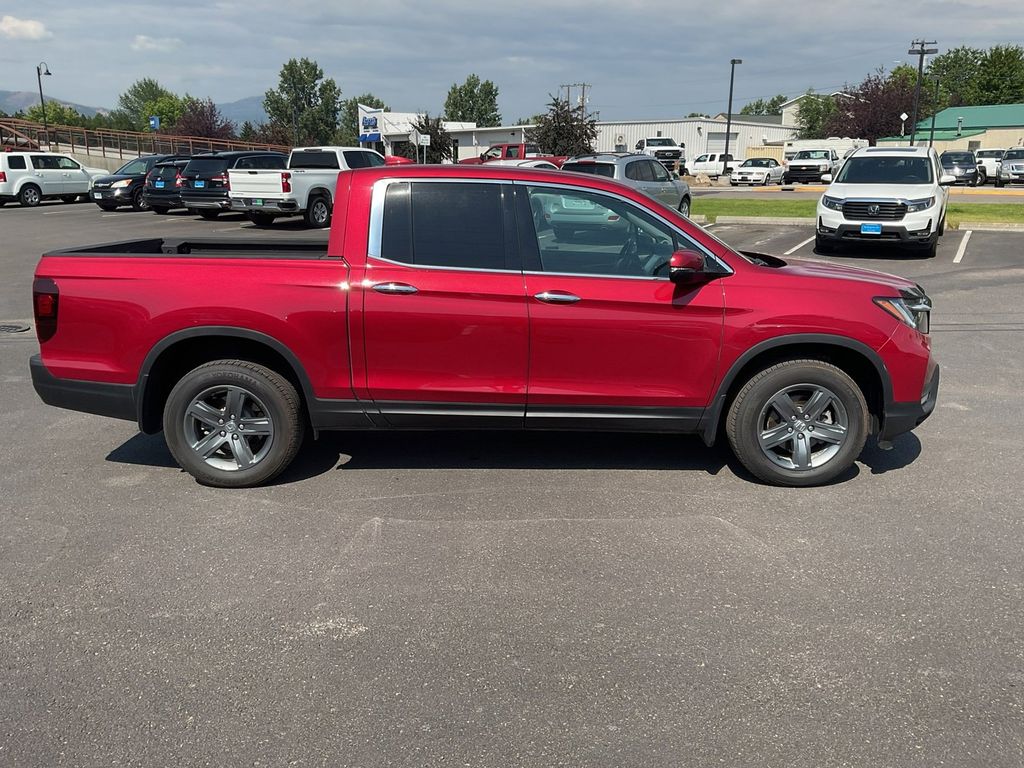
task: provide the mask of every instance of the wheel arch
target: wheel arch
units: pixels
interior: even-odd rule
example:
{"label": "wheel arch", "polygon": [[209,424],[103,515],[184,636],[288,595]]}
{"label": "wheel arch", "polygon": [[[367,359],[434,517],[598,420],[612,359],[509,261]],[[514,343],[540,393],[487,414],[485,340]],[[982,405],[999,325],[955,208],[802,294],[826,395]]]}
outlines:
{"label": "wheel arch", "polygon": [[152,434],[160,431],[163,409],[172,388],[185,373],[202,364],[219,359],[241,359],[267,366],[289,380],[300,394],[304,410],[308,412],[308,408],[314,397],[312,387],[304,368],[294,353],[284,344],[271,336],[252,330],[227,326],[207,326],[185,329],[171,334],[154,345],[144,360],[136,386],[135,400],[138,405],[138,426],[143,433]]}
{"label": "wheel arch", "polygon": [[743,353],[730,367],[719,384],[713,400],[705,412],[699,428],[702,439],[709,447],[715,443],[723,422],[723,417],[739,389],[757,372],[785,360],[802,359],[815,359],[833,364],[849,375],[863,391],[876,430],[882,421],[886,404],[893,400],[891,378],[880,356],[873,349],[854,339],[826,334],[793,334],[763,341]]}

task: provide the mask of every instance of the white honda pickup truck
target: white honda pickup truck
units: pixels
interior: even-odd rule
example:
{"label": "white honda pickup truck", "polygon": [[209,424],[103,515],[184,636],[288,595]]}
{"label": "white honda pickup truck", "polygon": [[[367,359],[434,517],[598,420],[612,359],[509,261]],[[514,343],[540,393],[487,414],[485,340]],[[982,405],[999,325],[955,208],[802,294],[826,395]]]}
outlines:
{"label": "white honda pickup truck", "polygon": [[373,150],[356,147],[297,147],[290,154],[286,170],[229,170],[230,195],[233,210],[244,210],[251,222],[259,226],[270,225],[275,218],[302,215],[308,227],[324,228],[330,225],[333,197],[339,171],[386,165],[385,158]]}

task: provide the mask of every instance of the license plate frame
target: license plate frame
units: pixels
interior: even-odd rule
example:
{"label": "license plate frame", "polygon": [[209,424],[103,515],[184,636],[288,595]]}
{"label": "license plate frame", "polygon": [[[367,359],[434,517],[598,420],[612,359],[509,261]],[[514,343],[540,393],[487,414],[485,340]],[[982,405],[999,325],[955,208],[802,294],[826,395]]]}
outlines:
{"label": "license plate frame", "polygon": [[93,192],[93,199],[101,200],[103,197],[102,193],[97,192]]}
{"label": "license plate frame", "polygon": [[161,180],[158,180],[154,182],[154,188],[159,189],[163,189],[165,185],[165,182]]}
{"label": "license plate frame", "polygon": [[860,227],[860,233],[863,235],[873,235],[877,236],[882,234],[882,225],[879,223],[862,223]]}

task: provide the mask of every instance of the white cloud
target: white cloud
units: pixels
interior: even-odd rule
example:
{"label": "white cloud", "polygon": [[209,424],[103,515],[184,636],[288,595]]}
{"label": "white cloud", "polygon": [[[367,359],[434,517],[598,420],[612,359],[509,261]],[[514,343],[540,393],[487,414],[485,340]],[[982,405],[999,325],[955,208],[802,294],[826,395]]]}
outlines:
{"label": "white cloud", "polygon": [[5,14],[0,20],[0,34],[11,39],[37,40],[52,37],[52,33],[48,31],[43,23],[36,20],[26,19],[21,19]]}
{"label": "white cloud", "polygon": [[136,35],[131,46],[133,50],[138,51],[169,52],[173,51],[179,47],[182,41],[177,38],[154,38],[143,35]]}

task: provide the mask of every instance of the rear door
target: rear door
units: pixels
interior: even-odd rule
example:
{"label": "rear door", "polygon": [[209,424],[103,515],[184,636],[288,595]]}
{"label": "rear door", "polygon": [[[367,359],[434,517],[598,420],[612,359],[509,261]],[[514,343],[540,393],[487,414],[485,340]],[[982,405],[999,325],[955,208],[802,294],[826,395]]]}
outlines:
{"label": "rear door", "polygon": [[525,410],[528,349],[528,322],[521,267],[509,239],[513,229],[510,184],[495,181],[403,180],[383,179],[374,186],[366,273],[362,282],[366,389],[387,422],[395,426],[522,426]]}
{"label": "rear door", "polygon": [[57,196],[63,193],[64,180],[63,173],[58,162],[58,156],[45,154],[30,155],[30,161],[34,170],[34,181],[40,188],[43,196]]}
{"label": "rear door", "polygon": [[671,208],[676,208],[680,202],[678,190],[673,182],[671,177],[668,172],[661,163],[655,160],[648,161],[653,178],[653,183],[656,193],[656,199],[663,204]]}
{"label": "rear door", "polygon": [[530,214],[533,197],[549,197],[553,190],[539,185],[517,184],[517,208],[530,321],[527,427],[544,428],[632,429],[686,431],[694,427],[709,398],[715,377],[724,317],[724,301],[720,278],[697,287],[677,286],[668,280],[668,261],[675,249],[686,248],[708,253],[680,230],[625,199],[598,192],[560,189],[557,194],[605,208],[618,225],[562,238]]}

